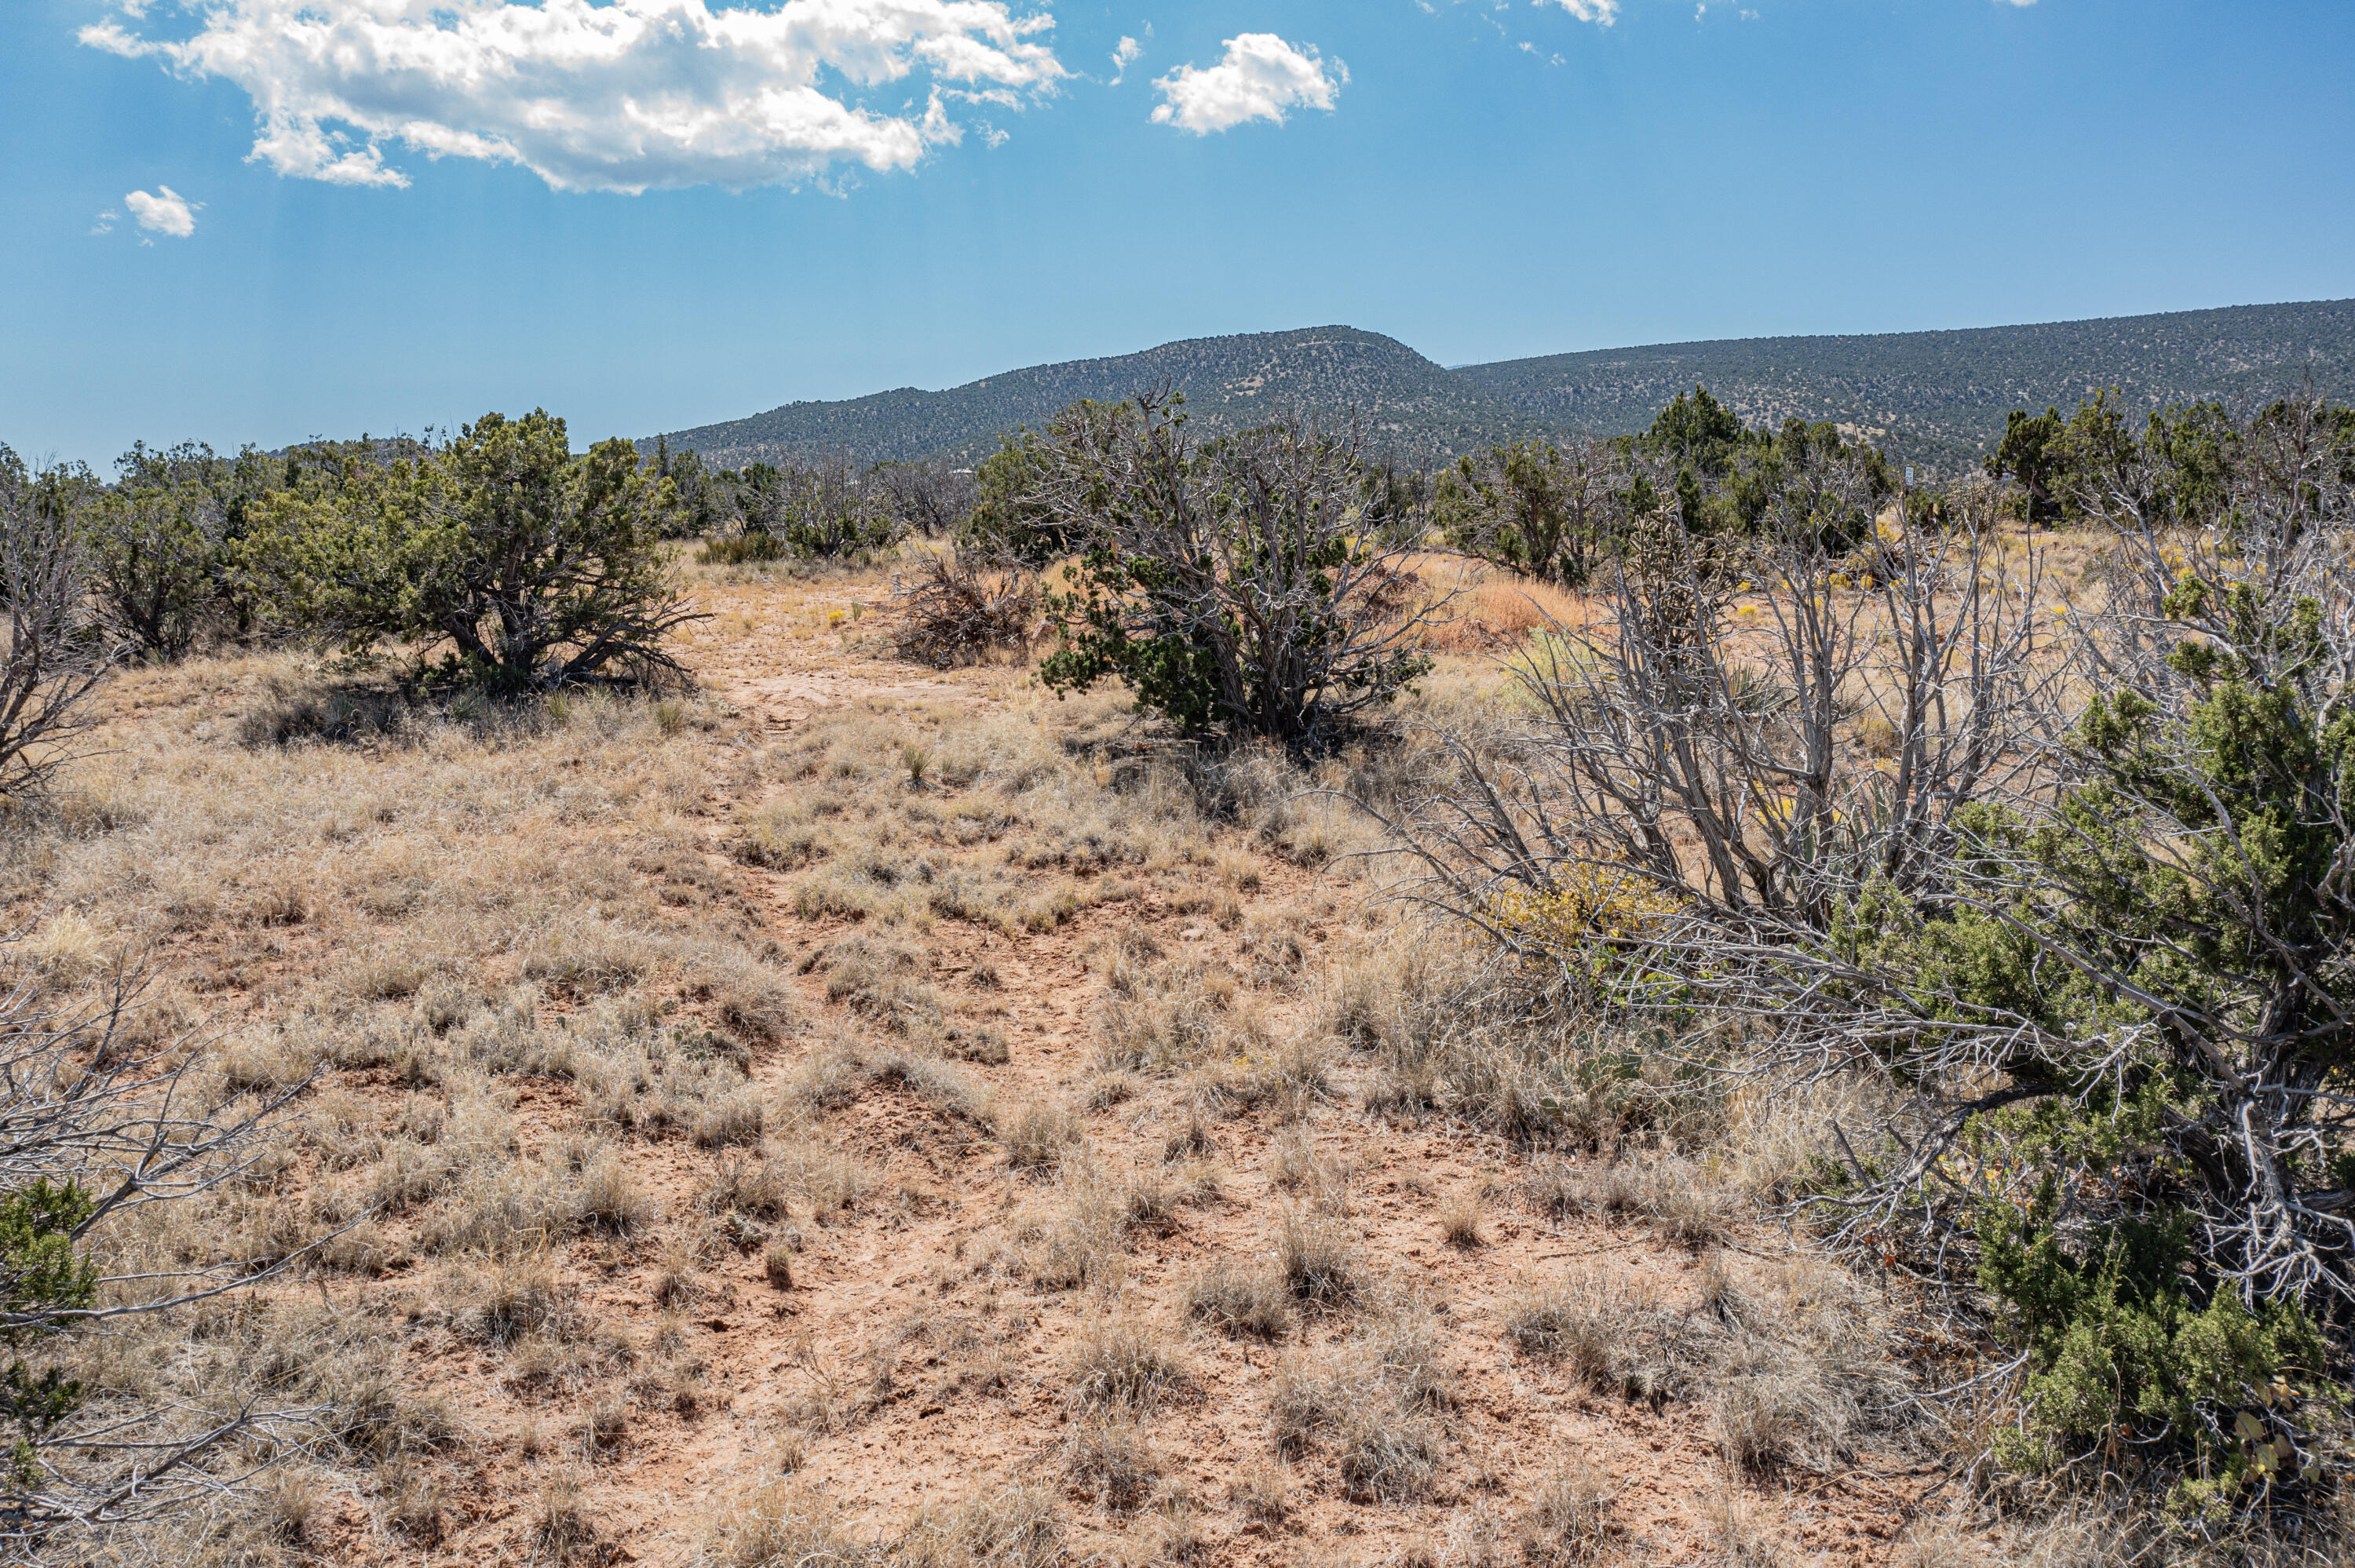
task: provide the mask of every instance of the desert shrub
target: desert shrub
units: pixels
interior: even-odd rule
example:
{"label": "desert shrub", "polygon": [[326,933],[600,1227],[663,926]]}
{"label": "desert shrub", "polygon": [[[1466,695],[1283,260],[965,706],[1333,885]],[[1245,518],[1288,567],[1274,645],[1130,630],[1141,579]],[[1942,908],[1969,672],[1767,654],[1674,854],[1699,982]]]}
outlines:
{"label": "desert shrub", "polygon": [[92,485],[79,524],[94,599],[111,631],[141,657],[175,661],[212,637],[246,637],[266,629],[247,543],[254,503],[272,488],[294,483],[301,460],[276,461],[250,447],[230,459],[218,455],[202,442],[157,450],[138,442],[118,461],[116,483],[101,489]]}
{"label": "desert shrub", "polygon": [[863,482],[846,459],[835,455],[810,466],[751,463],[738,476],[738,503],[743,528],[734,540],[713,541],[719,551],[707,547],[707,559],[729,559],[731,546],[735,561],[801,558],[859,558],[889,546],[900,530],[890,491],[884,485]]}
{"label": "desert shrub", "polygon": [[1312,742],[1351,715],[1387,704],[1430,666],[1415,641],[1430,612],[1397,605],[1388,595],[1405,552],[1379,543],[1380,519],[1366,515],[1358,445],[1286,420],[1197,446],[1176,401],[1153,395],[1060,425],[1032,498],[1082,549],[1071,589],[1047,596],[1048,622],[1062,644],[1041,666],[1042,678],[1057,692],[1079,691],[1116,674],[1135,692],[1138,705],[1190,731]]}
{"label": "desert shrub", "polygon": [[1078,544],[1069,519],[1059,514],[1039,490],[1054,466],[1052,440],[1066,443],[1092,420],[1109,417],[1107,406],[1083,399],[1062,411],[1050,425],[1049,439],[1028,429],[1000,437],[1000,450],[984,459],[975,470],[975,497],[956,541],[992,555],[1005,555],[1037,568],[1071,553]]}
{"label": "desert shrub", "polygon": [[943,669],[980,662],[997,652],[1022,652],[1030,645],[1039,609],[1038,580],[1028,569],[1014,562],[994,563],[974,552],[928,556],[914,569],[912,583],[896,584],[894,608],[899,619],[890,637],[898,657]]}
{"label": "desert shrub", "polygon": [[1585,584],[1623,508],[1614,504],[1614,450],[1600,442],[1561,449],[1549,442],[1529,441],[1459,457],[1455,468],[1440,472],[1433,494],[1433,515],[1449,545],[1519,573],[1575,588]]}
{"label": "desert shrub", "polygon": [[489,413],[442,447],[381,462],[353,461],[336,489],[274,493],[257,506],[256,557],[266,562],[282,616],[364,653],[390,640],[448,649],[442,675],[506,694],[677,667],[665,639],[698,614],[666,588],[658,533],[673,499],[666,484],[642,467],[630,441],[612,440],[574,456],[562,420],[538,410],[517,420]]}
{"label": "desert shrub", "polygon": [[881,491],[901,530],[936,538],[959,533],[968,520],[980,496],[977,475],[947,459],[936,458],[917,461],[887,461],[875,464],[868,472],[865,482]]}
{"label": "desert shrub", "polygon": [[227,523],[220,498],[197,482],[184,480],[169,484],[120,486],[95,497],[81,527],[93,589],[111,626],[135,652],[171,661],[186,655],[204,634],[219,606],[221,579],[229,568]]}
{"label": "desert shrub", "polygon": [[111,667],[113,649],[92,621],[87,592],[86,560],[76,534],[76,521],[95,482],[68,470],[30,473],[13,451],[0,445],[0,609],[7,617],[7,642],[0,651],[0,802],[28,798],[70,754],[70,742],[90,726],[86,700]]}
{"label": "desert shrub", "polygon": [[[1737,613],[1694,553],[1668,548],[1621,573],[1613,627],[1524,672],[1540,718],[1510,763],[1521,808],[1472,784],[1419,819],[1428,862],[1449,899],[1509,949],[1586,985],[1593,1001],[1685,1031],[1715,1022],[1739,1030],[1745,1070],[1803,1084],[1866,1069],[1905,1089],[1881,1135],[1847,1138],[1814,1179],[1835,1242],[1918,1245],[1920,1266],[1986,1292],[1987,1330],[2022,1359],[2024,1414],[1998,1457],[2025,1467],[2112,1468],[2120,1451],[2185,1507],[2244,1501],[2312,1481],[2311,1436],[2338,1419],[2334,1385],[2349,1352],[2351,1120],[2340,1099],[2354,977],[2340,878],[2354,853],[2355,730],[2346,719],[2355,609],[2344,528],[2355,516],[2355,420],[2316,403],[2280,405],[2187,450],[2166,420],[2138,442],[2119,422],[2088,418],[2103,449],[2074,503],[2111,530],[2099,600],[2040,613],[2040,560],[1998,538],[1993,492],[1955,492],[1937,534],[1881,523],[1864,578],[1838,556],[1879,483],[1868,466],[1811,446],[1768,488],[1747,569],[1765,583],[1774,677],[1734,656]],[[1575,916],[1576,939],[1527,911],[1578,874],[1642,889],[1645,908]],[[1773,1399],[1727,1419],[1734,1449],[1785,1420]],[[1891,728],[1862,736],[1849,692]],[[1465,780],[1490,778],[1487,758],[1461,749]]]}

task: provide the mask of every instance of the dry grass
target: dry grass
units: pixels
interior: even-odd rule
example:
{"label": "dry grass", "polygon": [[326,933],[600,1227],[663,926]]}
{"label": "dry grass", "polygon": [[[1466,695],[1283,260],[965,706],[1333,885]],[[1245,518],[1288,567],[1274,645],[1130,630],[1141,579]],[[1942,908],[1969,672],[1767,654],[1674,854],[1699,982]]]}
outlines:
{"label": "dry grass", "polygon": [[1487,1238],[1483,1229],[1485,1211],[1476,1192],[1465,1191],[1455,1194],[1441,1208],[1438,1218],[1442,1237],[1450,1245],[1467,1250],[1486,1245]]}
{"label": "dry grass", "polygon": [[1622,1283],[1607,1274],[1583,1275],[1527,1290],[1508,1309],[1504,1324],[1508,1336],[1527,1356],[1556,1362],[1590,1388],[1657,1403],[1686,1397],[1724,1337],[1721,1325],[1667,1308],[1650,1287]]}
{"label": "dry grass", "polygon": [[[336,1406],[329,1431],[250,1514],[180,1522],[176,1562],[279,1565],[304,1559],[616,1562],[680,1531],[709,1564],[1033,1565],[1303,1557],[1336,1542],[1365,1560],[1583,1562],[1614,1545],[1607,1482],[1493,1471],[1470,1410],[1513,1407],[1479,1275],[1525,1267],[1529,1233],[1627,1221],[1611,1245],[1704,1251],[1804,1168],[1825,1112],[1706,1104],[1664,1078],[1599,1083],[1592,1065],[1626,1043],[1582,1034],[1533,1009],[1467,1004],[1459,955],[1358,897],[1374,831],[1318,789],[1394,798],[1434,776],[1430,747],[1369,736],[1313,764],[1259,750],[1200,756],[1135,729],[1118,692],[1052,705],[991,668],[888,698],[858,685],[929,678],[826,652],[825,696],[763,712],[732,680],[654,703],[602,694],[462,715],[343,696],[275,656],[133,673],[115,687],[112,755],[81,765],[76,829],[0,849],[0,885],[31,972],[90,995],[124,951],[166,954],[156,1031],[206,1036],[205,1093],[227,1104],[318,1075],[250,1192],[118,1238],[119,1262],[271,1256],[364,1214],[293,1290],[92,1346],[84,1370],[100,1387],[164,1391],[197,1408],[247,1385]],[[1885,1398],[1844,1369],[1881,1352],[1862,1298],[1753,1269],[1701,1305],[1571,1277],[1531,1291],[1505,1324],[1526,1375],[1649,1399],[1762,1483],[1876,1441]],[[873,580],[710,575],[724,612],[694,647],[754,670],[841,639],[826,616],[880,598]],[[859,1494],[975,1421],[1039,1461],[1039,1474],[894,1516]],[[1452,662],[1411,710],[1487,715],[1491,673]],[[1472,600],[1509,636],[1508,584]]]}
{"label": "dry grass", "polygon": [[1274,1251],[1274,1272],[1287,1295],[1303,1305],[1321,1308],[1344,1308],[1363,1298],[1370,1287],[1370,1277],[1357,1251],[1336,1225],[1292,1206],[1283,1212]]}
{"label": "dry grass", "polygon": [[1070,1400],[1077,1409],[1092,1411],[1114,1407],[1143,1414],[1150,1413],[1189,1381],[1183,1361],[1170,1343],[1170,1331],[1148,1319],[1131,1316],[1114,1319],[1083,1328],[1070,1356],[1067,1375]]}
{"label": "dry grass", "polygon": [[1082,1423],[1072,1428],[1062,1444],[1061,1468],[1072,1485],[1092,1495],[1100,1506],[1117,1511],[1128,1511],[1139,1506],[1168,1467],[1167,1460],[1152,1446],[1143,1431],[1131,1421],[1097,1419]]}
{"label": "dry grass", "polygon": [[567,1562],[591,1552],[597,1543],[597,1531],[579,1480],[568,1472],[560,1472],[544,1480],[538,1489],[530,1533],[535,1544],[555,1561]]}
{"label": "dry grass", "polygon": [[790,1477],[760,1485],[732,1500],[715,1520],[702,1548],[701,1560],[714,1568],[774,1568],[781,1563],[804,1568],[862,1568],[876,1556],[870,1549],[854,1542],[840,1520],[838,1506],[831,1497],[796,1478]]}
{"label": "dry grass", "polygon": [[1321,1449],[1331,1456],[1339,1482],[1350,1496],[1387,1503],[1413,1502],[1428,1495],[1435,1484],[1443,1457],[1444,1437],[1438,1425],[1401,1385],[1399,1372],[1362,1345],[1354,1355],[1347,1348],[1316,1360],[1293,1359],[1279,1370],[1269,1399],[1269,1421],[1278,1452],[1295,1457]]}
{"label": "dry grass", "polygon": [[1283,1276],[1268,1268],[1220,1264],[1194,1277],[1180,1291],[1180,1308],[1188,1317],[1209,1324],[1228,1334],[1273,1340],[1284,1338],[1291,1329],[1294,1315],[1291,1292]]}
{"label": "dry grass", "polygon": [[1068,1107],[1052,1104],[1025,1104],[1005,1118],[998,1130],[1007,1165],[1018,1171],[1043,1171],[1055,1168],[1082,1138],[1082,1125]]}
{"label": "dry grass", "polygon": [[1525,1561],[1543,1568],[1559,1568],[1594,1562],[1605,1555],[1621,1531],[1613,1516],[1617,1491],[1604,1476],[1584,1462],[1573,1461],[1544,1478],[1535,1501],[1520,1521],[1519,1542]]}
{"label": "dry grass", "polygon": [[1047,1488],[1032,1482],[985,1484],[946,1512],[920,1511],[890,1550],[893,1563],[909,1568],[1048,1568],[1063,1560],[1066,1529],[1056,1499]]}

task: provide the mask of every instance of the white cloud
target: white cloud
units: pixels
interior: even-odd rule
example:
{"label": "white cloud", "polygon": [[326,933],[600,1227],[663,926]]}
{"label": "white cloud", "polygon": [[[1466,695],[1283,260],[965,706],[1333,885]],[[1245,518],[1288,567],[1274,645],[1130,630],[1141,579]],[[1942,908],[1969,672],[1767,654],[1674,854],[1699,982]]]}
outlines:
{"label": "white cloud", "polygon": [[1127,67],[1140,58],[1144,51],[1143,47],[1135,37],[1123,36],[1111,58],[1116,69],[1110,84],[1118,86],[1124,79]]}
{"label": "white cloud", "polygon": [[[83,44],[133,58],[156,58],[183,77],[229,79],[251,98],[258,125],[252,157],[283,175],[356,185],[406,186],[409,175],[386,161],[388,149],[521,164],[558,189],[637,192],[711,183],[737,188],[812,178],[840,164],[903,170],[963,133],[947,105],[980,100],[1018,108],[1022,95],[1045,95],[1067,74],[1040,36],[1054,26],[1050,14],[1016,15],[1006,0],[785,0],[771,8],[716,8],[694,0],[174,0],[197,23],[180,37],[154,37],[130,28],[156,0],[105,0],[112,14],[80,33]],[[858,101],[857,90],[890,90],[897,103],[878,110]]]}
{"label": "white cloud", "polygon": [[[1577,19],[1607,27],[1615,22],[1619,10],[1619,0],[1550,0]],[[1545,4],[1548,0],[1537,0],[1540,5]]]}
{"label": "white cloud", "polygon": [[1287,109],[1302,106],[1330,111],[1348,78],[1346,67],[1337,59],[1328,69],[1313,47],[1296,48],[1271,33],[1247,33],[1225,41],[1226,53],[1219,64],[1207,68],[1185,65],[1155,83],[1166,101],[1153,111],[1152,120],[1206,136],[1258,118],[1284,123]]}
{"label": "white cloud", "polygon": [[135,189],[123,198],[141,229],[175,238],[187,238],[193,234],[196,221],[194,215],[204,204],[192,204],[167,186],[159,185],[156,195]]}
{"label": "white cloud", "polygon": [[115,223],[120,220],[121,215],[116,211],[110,209],[100,212],[94,220],[93,226],[88,232],[92,236],[100,236],[111,233]]}

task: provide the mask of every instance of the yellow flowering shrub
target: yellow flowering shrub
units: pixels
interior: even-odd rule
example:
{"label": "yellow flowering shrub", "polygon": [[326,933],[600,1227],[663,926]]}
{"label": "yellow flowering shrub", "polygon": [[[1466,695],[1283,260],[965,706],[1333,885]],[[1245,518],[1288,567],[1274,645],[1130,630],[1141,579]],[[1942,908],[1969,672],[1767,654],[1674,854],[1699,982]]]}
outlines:
{"label": "yellow flowering shrub", "polygon": [[1651,935],[1678,906],[1677,898],[1629,869],[1592,863],[1559,868],[1548,886],[1539,890],[1515,885],[1491,895],[1488,913],[1498,927],[1528,944],[1558,958],[1580,952],[1600,942],[1636,940]]}

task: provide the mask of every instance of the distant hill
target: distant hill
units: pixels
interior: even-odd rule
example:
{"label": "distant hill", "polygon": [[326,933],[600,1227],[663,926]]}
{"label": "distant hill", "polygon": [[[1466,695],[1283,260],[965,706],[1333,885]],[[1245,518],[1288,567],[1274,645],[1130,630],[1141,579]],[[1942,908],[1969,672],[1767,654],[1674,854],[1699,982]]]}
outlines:
{"label": "distant hill", "polygon": [[1024,426],[1041,429],[1060,409],[1082,397],[1118,400],[1166,383],[1187,393],[1188,418],[1205,430],[1241,428],[1286,408],[1337,422],[1355,415],[1362,420],[1370,449],[1418,463],[1550,428],[1392,339],[1344,326],[1179,341],[1134,355],[1017,369],[941,392],[902,388],[845,401],[795,403],[744,418],[666,434],[673,448],[690,448],[722,467],[846,450],[864,461],[907,461],[944,454],[975,460],[996,448],[998,433]]}
{"label": "distant hill", "polygon": [[794,403],[745,418],[667,433],[667,440],[725,468],[845,451],[866,462],[949,455],[971,461],[995,449],[999,432],[1042,426],[1077,397],[1117,399],[1166,382],[1188,393],[1189,413],[1204,429],[1235,429],[1288,407],[1333,422],[1358,415],[1375,450],[1408,462],[1433,461],[1493,442],[1539,436],[1639,431],[1677,391],[1702,383],[1752,421],[1833,420],[1867,434],[1900,458],[1951,471],[1985,451],[2011,408],[2072,407],[2094,388],[2115,386],[2136,409],[2208,397],[2246,407],[2311,382],[2333,397],[2355,399],[2355,301],[2243,307],[2049,324],[1903,334],[1743,339],[1599,350],[1445,369],[1394,339],[1345,326],[1180,341],[1134,355],[1016,369],[942,392],[903,388],[845,401]]}
{"label": "distant hill", "polygon": [[2355,397],[2355,300],[2222,309],[2034,325],[1902,334],[1725,340],[1569,354],[1459,367],[1463,380],[1540,420],[1605,435],[1640,430],[1675,393],[1701,383],[1751,421],[1778,424],[1790,416],[1853,425],[1903,459],[1950,468],[1975,459],[2001,430],[2009,408],[2070,408],[2099,387],[2116,387],[2129,408],[2147,409],[2203,398],[2245,407],[2297,388],[2307,378],[2335,397]]}

